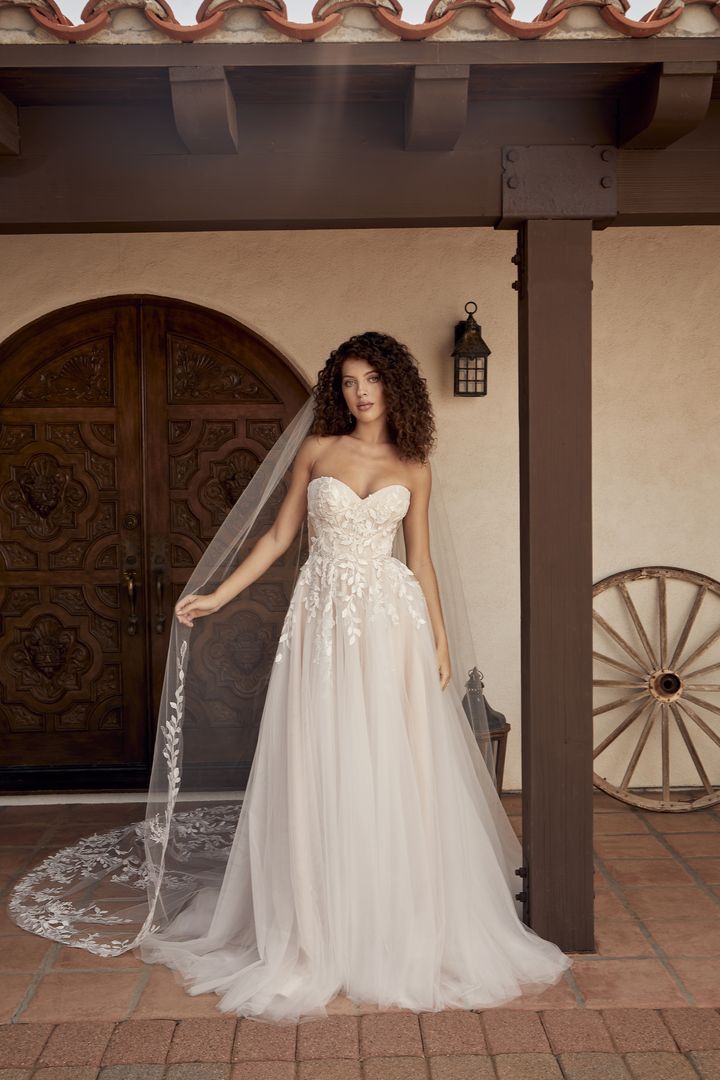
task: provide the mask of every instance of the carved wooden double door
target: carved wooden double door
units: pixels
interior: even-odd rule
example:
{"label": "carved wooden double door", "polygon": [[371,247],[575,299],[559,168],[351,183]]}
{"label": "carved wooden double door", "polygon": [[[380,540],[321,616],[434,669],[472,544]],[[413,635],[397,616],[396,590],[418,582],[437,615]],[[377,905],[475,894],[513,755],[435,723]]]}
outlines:
{"label": "carved wooden double door", "polygon": [[[143,786],[147,778],[174,603],[207,544],[274,441],[308,396],[306,388],[271,346],[231,320],[206,309],[153,297],[120,297],[64,309],[25,328],[0,347],[0,523],[2,586],[0,664],[0,765],[4,789]],[[226,624],[215,643],[217,676],[212,683],[219,718],[248,706],[234,749],[250,767],[259,719],[253,704],[273,662],[263,647],[263,627],[276,623],[287,604],[288,572],[280,565],[276,585],[259,593],[255,625],[229,632]],[[222,648],[233,651],[233,677],[223,679]]]}

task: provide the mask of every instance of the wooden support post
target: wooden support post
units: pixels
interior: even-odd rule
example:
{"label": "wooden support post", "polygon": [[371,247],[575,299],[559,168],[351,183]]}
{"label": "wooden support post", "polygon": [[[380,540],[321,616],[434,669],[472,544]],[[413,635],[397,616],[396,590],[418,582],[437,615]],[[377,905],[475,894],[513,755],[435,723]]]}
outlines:
{"label": "wooden support post", "polygon": [[519,363],[523,806],[523,832],[528,878],[530,926],[567,951],[593,951],[592,753],[591,304],[591,219],[525,220],[519,231]]}

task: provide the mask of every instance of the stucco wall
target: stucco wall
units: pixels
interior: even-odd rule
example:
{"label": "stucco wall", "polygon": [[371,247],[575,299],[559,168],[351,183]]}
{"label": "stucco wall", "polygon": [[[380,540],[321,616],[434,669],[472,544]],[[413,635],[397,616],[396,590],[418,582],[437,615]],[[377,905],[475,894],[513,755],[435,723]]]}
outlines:
{"label": "stucco wall", "polygon": [[[372,328],[388,331],[410,345],[428,378],[437,414],[440,459],[448,480],[448,508],[456,529],[458,552],[468,571],[468,589],[479,661],[490,702],[507,714],[513,726],[506,770],[506,787],[520,786],[520,703],[516,317],[512,233],[470,229],[406,230],[3,237],[0,276],[0,339],[55,307],[115,293],[148,292],[197,302],[228,313],[265,337],[311,382],[332,347],[352,333]],[[717,297],[720,292],[720,229],[700,228],[608,230],[594,234],[594,284],[594,580],[633,565],[664,564],[689,567],[720,579],[720,442],[717,417],[720,392]],[[465,400],[452,397],[452,329],[467,299],[477,300],[484,335],[491,350],[488,397]]]}

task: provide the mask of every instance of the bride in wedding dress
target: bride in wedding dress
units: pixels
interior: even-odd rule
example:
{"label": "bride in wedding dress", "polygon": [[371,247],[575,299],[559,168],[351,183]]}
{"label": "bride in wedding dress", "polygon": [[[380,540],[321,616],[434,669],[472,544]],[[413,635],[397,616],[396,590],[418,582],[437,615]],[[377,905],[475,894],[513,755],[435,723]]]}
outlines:
{"label": "bride in wedding dress", "polygon": [[[571,960],[522,922],[516,897],[522,853],[497,794],[461,689],[463,672],[452,669],[453,649],[434,563],[448,554],[431,552],[429,520],[434,474],[428,459],[436,428],[425,382],[407,348],[388,335],[371,332],[355,336],[334,350],[319,375],[311,415],[254,503],[254,521],[289,460],[284,498],[248,554],[214,568],[211,592],[190,585],[175,607],[177,628],[166,678],[167,711],[161,720],[156,757],[157,789],[149,800],[146,820],[135,827],[133,857],[125,834],[101,834],[55,857],[17,887],[9,909],[20,925],[72,945],[112,954],[136,946],[145,962],[165,964],[179,973],[191,995],[214,991],[221,1011],[265,1020],[292,1021],[327,1015],[326,1005],[339,993],[357,1002],[427,1011],[495,1006],[558,981]],[[178,801],[182,780],[191,776],[192,730],[182,742],[182,719],[193,670],[187,663],[187,638],[252,587],[287,552],[307,525],[309,555],[299,569],[274,650],[255,752],[240,810],[200,808],[198,776],[189,785],[194,801],[185,812]],[[131,894],[141,882],[150,897],[129,937],[103,940],[112,920],[130,925]],[[104,881],[82,908],[70,901],[80,869],[84,880]]]}

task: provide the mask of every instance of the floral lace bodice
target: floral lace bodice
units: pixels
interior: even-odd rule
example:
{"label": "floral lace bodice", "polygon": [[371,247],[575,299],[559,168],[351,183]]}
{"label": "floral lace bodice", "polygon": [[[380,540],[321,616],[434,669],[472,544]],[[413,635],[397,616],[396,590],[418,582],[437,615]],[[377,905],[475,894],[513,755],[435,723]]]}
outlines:
{"label": "floral lace bodice", "polygon": [[410,490],[403,485],[388,485],[362,498],[344,482],[329,476],[319,476],[310,481],[308,489],[309,556],[300,571],[280,636],[275,662],[280,662],[287,652],[298,615],[298,605],[302,606],[310,619],[319,619],[319,633],[315,635],[313,659],[317,662],[332,655],[336,616],[340,617],[351,645],[361,636],[365,619],[374,620],[381,612],[395,623],[399,621],[399,606],[403,605],[418,627],[426,625],[426,605],[421,586],[410,569],[391,554],[397,528],[410,507]]}

